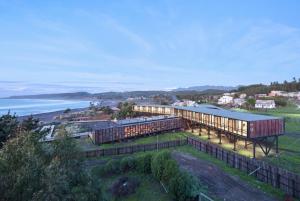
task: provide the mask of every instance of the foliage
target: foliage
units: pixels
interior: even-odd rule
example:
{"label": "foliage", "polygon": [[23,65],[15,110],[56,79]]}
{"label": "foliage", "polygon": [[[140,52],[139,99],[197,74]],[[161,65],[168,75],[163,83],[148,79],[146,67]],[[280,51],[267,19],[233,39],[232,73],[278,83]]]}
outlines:
{"label": "foliage", "polygon": [[9,139],[5,144],[0,154],[0,170],[0,188],[1,200],[75,200],[101,200],[101,198],[98,181],[93,179],[85,170],[77,156],[80,156],[79,150],[76,148],[76,144],[73,139],[69,138],[64,130],[59,133],[63,138],[50,144],[38,142],[42,137],[40,133],[34,132],[22,132],[17,137]]}
{"label": "foliage", "polygon": [[27,131],[31,131],[37,128],[38,128],[39,119],[35,119],[32,115],[30,116],[26,119],[22,121],[21,126],[23,130]]}
{"label": "foliage", "polygon": [[8,140],[8,138],[15,136],[17,133],[18,127],[18,123],[17,118],[15,115],[11,115],[9,111],[8,114],[4,115],[0,117],[0,149],[2,146],[2,144]]}
{"label": "foliage", "polygon": [[266,94],[273,90],[285,91],[289,92],[300,91],[300,79],[293,78],[293,80],[289,82],[287,81],[282,82],[284,83],[275,82],[271,82],[271,84],[269,85],[258,84],[246,86],[243,86],[239,87],[237,91],[241,92],[242,93],[246,93],[248,96],[258,94],[262,94],[262,93]]}
{"label": "foliage", "polygon": [[141,173],[150,174],[151,172],[151,163],[152,155],[150,154],[146,154],[144,155],[139,156],[136,158],[137,168],[136,166],[137,171],[139,171]]}
{"label": "foliage", "polygon": [[194,199],[197,195],[198,192],[199,194],[199,186],[197,181],[190,175],[186,172],[182,171],[178,171],[171,179],[169,183],[169,187],[170,191],[173,196],[175,200],[180,201],[187,201],[194,200]]}
{"label": "foliage", "polygon": [[113,110],[108,106],[104,106],[100,108],[100,112],[101,111],[106,114],[110,114],[108,115],[113,114]]}
{"label": "foliage", "polygon": [[120,173],[121,169],[120,168],[120,161],[116,159],[112,159],[114,160],[110,160],[106,163],[105,168],[105,172],[109,174],[115,174]]}
{"label": "foliage", "polygon": [[72,109],[68,108],[66,109],[65,109],[63,113],[66,114],[72,111],[70,110]]}
{"label": "foliage", "polygon": [[136,167],[136,162],[135,158],[131,157],[126,157],[122,158],[122,159],[120,163],[120,168],[123,173],[128,172],[126,171],[134,170]]}
{"label": "foliage", "polygon": [[170,159],[165,162],[165,166],[162,176],[162,181],[168,183],[170,182],[171,178],[175,177],[173,176],[175,175],[179,172],[179,168],[178,165],[175,160]]}
{"label": "foliage", "polygon": [[154,177],[158,180],[162,180],[163,173],[165,166],[165,162],[171,158],[170,153],[166,151],[164,151],[157,154],[152,157],[151,166],[151,170]]}
{"label": "foliage", "polygon": [[136,112],[133,111],[133,105],[135,105],[135,103],[129,102],[121,102],[118,105],[118,109],[119,107],[120,111],[116,113],[116,114],[112,116],[112,118],[123,119],[127,118],[128,117],[135,117],[137,115]]}

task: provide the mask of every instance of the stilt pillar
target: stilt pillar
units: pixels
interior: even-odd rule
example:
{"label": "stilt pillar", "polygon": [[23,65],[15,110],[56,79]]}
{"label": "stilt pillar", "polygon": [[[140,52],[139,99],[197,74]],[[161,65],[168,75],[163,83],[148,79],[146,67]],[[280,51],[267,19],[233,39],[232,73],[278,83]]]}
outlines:
{"label": "stilt pillar", "polygon": [[280,153],[279,152],[278,145],[278,136],[275,137],[276,139],[275,138],[276,142],[276,154]]}
{"label": "stilt pillar", "polygon": [[218,131],[219,140],[219,144],[222,144],[222,136],[220,131]]}
{"label": "stilt pillar", "polygon": [[201,136],[202,130],[201,124],[199,127],[199,136]]}
{"label": "stilt pillar", "polygon": [[245,138],[245,144],[244,148],[247,149],[248,146],[247,141]]}
{"label": "stilt pillar", "polygon": [[208,128],[208,140],[210,140],[210,128]]}
{"label": "stilt pillar", "polygon": [[256,143],[257,142],[253,141],[253,158],[256,158]]}
{"label": "stilt pillar", "polygon": [[234,146],[233,151],[236,151],[236,144],[237,140],[235,135],[234,138]]}

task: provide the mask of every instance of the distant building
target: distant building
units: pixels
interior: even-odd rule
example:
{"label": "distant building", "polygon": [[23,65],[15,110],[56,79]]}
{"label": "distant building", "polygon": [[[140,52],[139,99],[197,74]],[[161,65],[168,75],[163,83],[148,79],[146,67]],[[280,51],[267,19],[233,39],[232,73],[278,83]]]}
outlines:
{"label": "distant building", "polygon": [[197,106],[198,104],[194,101],[188,100],[184,100],[182,101],[178,101],[172,104],[174,106]]}
{"label": "distant building", "polygon": [[218,104],[222,105],[229,104],[233,103],[233,97],[228,95],[225,95],[221,97],[218,99]]}
{"label": "distant building", "polygon": [[258,98],[264,98],[269,96],[266,94],[256,94],[255,96],[256,100]]}
{"label": "distant building", "polygon": [[273,97],[278,96],[284,96],[285,92],[283,91],[278,91],[274,90],[270,92],[269,95],[269,96]]}
{"label": "distant building", "polygon": [[248,96],[247,95],[246,93],[241,93],[243,94],[240,94],[239,98],[244,99]]}
{"label": "distant building", "polygon": [[255,107],[255,108],[266,109],[271,109],[276,108],[275,101],[273,100],[256,100]]}
{"label": "distant building", "polygon": [[242,106],[245,102],[246,104],[246,100],[243,98],[236,98],[234,99],[233,100],[233,104],[236,106]]}
{"label": "distant building", "polygon": [[300,92],[293,92],[277,91],[271,91],[269,94],[269,96],[275,97],[276,96],[286,97],[291,98],[298,98],[300,96]]}

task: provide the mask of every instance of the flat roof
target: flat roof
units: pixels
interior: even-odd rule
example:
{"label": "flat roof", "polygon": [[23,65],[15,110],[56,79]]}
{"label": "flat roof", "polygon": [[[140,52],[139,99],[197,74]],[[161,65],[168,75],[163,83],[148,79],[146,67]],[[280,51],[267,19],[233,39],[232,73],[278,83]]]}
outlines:
{"label": "flat roof", "polygon": [[199,107],[185,106],[175,106],[174,108],[178,109],[185,110],[202,113],[209,114],[217,116],[220,116],[228,118],[241,120],[246,121],[251,121],[268,120],[277,119],[281,119],[283,118],[265,115],[256,114],[244,112],[240,112],[231,110],[227,110],[213,105],[204,104],[202,105],[197,106]]}
{"label": "flat roof", "polygon": [[171,115],[160,115],[160,116],[144,117],[135,118],[131,119],[118,120],[116,123],[120,125],[124,125],[140,123],[155,121],[162,120],[166,119],[177,118],[177,116]]}

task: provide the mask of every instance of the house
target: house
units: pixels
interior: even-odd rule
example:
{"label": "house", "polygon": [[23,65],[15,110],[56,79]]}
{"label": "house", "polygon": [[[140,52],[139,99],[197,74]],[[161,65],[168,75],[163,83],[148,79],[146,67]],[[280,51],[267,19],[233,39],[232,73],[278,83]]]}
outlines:
{"label": "house", "polygon": [[267,97],[267,94],[257,94],[256,93],[255,98],[263,98]]}
{"label": "house", "polygon": [[271,97],[280,96],[284,96],[285,92],[283,91],[278,91],[274,90],[270,92],[269,95]]}
{"label": "house", "polygon": [[172,104],[174,106],[197,106],[197,103],[194,101],[188,100],[184,100],[182,101],[178,101]]}
{"label": "house", "polygon": [[236,98],[234,99],[233,100],[233,104],[236,106],[241,106],[247,101],[243,98]]}
{"label": "house", "polygon": [[233,103],[233,97],[232,96],[224,95],[218,99],[218,104],[222,105],[229,104]]}
{"label": "house", "polygon": [[243,94],[240,94],[239,98],[244,99],[248,96],[247,95],[246,93],[241,93]]}
{"label": "house", "polygon": [[275,101],[273,100],[256,100],[255,107],[256,108],[267,109],[271,109],[276,108]]}

